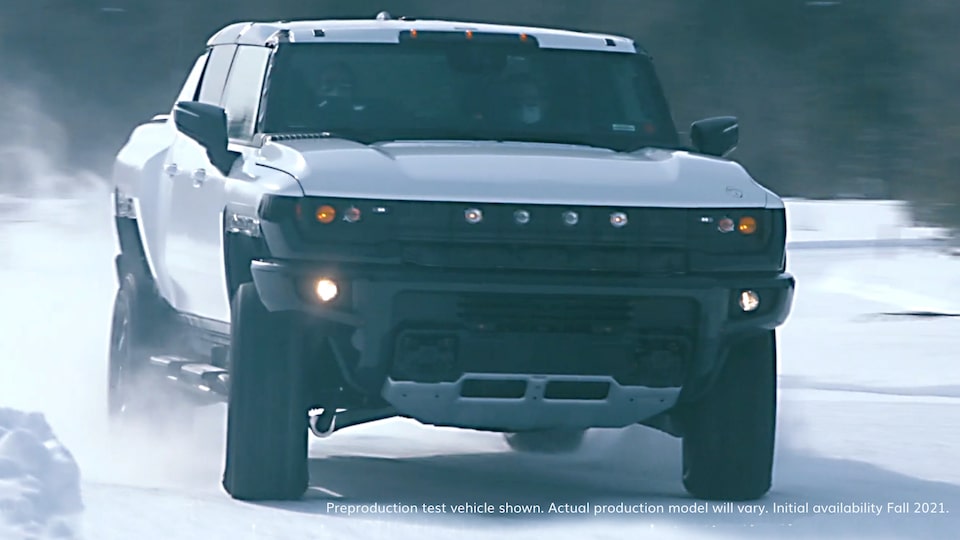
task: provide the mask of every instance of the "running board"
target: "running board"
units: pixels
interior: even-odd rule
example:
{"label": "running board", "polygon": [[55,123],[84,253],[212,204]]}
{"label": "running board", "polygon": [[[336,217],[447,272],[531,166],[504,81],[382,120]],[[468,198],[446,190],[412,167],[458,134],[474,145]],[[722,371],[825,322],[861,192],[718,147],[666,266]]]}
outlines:
{"label": "running board", "polygon": [[229,387],[229,375],[226,370],[209,364],[195,362],[185,358],[174,356],[152,356],[149,363],[162,370],[166,378],[182,388],[190,391],[198,397],[205,397],[213,401],[221,401],[227,396]]}

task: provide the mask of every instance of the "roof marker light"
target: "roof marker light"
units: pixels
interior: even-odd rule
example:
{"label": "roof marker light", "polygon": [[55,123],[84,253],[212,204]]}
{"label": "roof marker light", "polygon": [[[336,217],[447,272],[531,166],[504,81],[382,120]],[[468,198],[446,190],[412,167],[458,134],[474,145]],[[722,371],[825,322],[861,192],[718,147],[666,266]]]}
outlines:
{"label": "roof marker light", "polygon": [[563,221],[566,225],[571,226],[576,225],[579,221],[579,216],[577,212],[573,211],[567,211],[562,214]]}
{"label": "roof marker light", "polygon": [[514,211],[514,219],[516,223],[520,225],[524,225],[529,223],[531,218],[529,211],[521,209]]}

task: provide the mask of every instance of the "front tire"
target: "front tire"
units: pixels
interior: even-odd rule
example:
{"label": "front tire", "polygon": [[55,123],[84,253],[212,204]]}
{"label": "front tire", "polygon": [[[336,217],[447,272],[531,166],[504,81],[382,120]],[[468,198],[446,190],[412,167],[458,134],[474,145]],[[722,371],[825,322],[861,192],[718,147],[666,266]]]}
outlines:
{"label": "front tire", "polygon": [[687,491],[695,497],[711,500],[753,500],[764,496],[771,488],[776,426],[776,351],[775,332],[771,330],[741,340],[730,348],[721,372],[710,391],[688,411],[688,418],[683,439],[683,482]]}
{"label": "front tire", "polygon": [[293,313],[271,313],[265,308],[252,282],[240,286],[233,300],[229,368],[230,374],[225,471],[223,477],[223,488],[236,500],[290,500],[300,498],[308,487],[308,408],[302,381],[302,319]]}

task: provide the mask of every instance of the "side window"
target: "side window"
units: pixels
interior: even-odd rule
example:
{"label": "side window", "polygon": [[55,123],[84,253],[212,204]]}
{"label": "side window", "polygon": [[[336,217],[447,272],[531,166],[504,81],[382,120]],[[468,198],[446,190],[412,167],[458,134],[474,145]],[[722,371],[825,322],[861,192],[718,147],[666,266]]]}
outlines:
{"label": "side window", "polygon": [[272,50],[265,47],[253,46],[240,46],[224,92],[223,106],[226,111],[228,126],[228,136],[232,139],[249,139],[253,134],[256,126],[265,74],[270,56]]}
{"label": "side window", "polygon": [[223,94],[224,86],[237,45],[220,45],[212,48],[202,78],[201,85],[197,101],[205,103],[219,105]]}
{"label": "side window", "polygon": [[186,79],[179,94],[176,99],[176,102],[185,101],[193,101],[196,97],[200,79],[207,61],[209,53],[205,53],[198,58]]}

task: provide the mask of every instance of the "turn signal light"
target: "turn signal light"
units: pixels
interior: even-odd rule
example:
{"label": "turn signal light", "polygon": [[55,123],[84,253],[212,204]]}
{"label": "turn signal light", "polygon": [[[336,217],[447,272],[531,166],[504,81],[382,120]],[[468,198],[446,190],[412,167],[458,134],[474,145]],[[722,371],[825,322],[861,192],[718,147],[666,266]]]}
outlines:
{"label": "turn signal light", "polygon": [[743,234],[747,234],[747,235],[755,233],[757,229],[757,222],[753,217],[745,216],[740,218],[738,226],[738,231]]}
{"label": "turn signal light", "polygon": [[317,221],[324,224],[328,224],[333,222],[336,217],[336,212],[335,208],[329,205],[324,205],[319,207],[316,211],[315,216]]}

